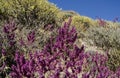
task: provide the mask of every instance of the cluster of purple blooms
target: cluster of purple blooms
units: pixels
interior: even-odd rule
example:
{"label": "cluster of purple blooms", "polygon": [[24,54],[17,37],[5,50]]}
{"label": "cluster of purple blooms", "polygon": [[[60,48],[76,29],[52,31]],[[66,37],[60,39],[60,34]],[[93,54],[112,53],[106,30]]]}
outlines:
{"label": "cluster of purple blooms", "polygon": [[[15,21],[10,21],[10,20],[4,25],[3,30],[3,34],[2,32],[3,35],[1,39],[2,39],[4,40],[0,40],[4,42],[0,45],[1,49],[0,48],[1,52],[0,56],[1,54],[0,59],[0,78],[1,76],[4,77],[9,73],[5,73],[9,71],[9,69],[14,62],[14,60],[13,60],[15,55],[19,49],[17,45],[16,34],[15,30],[16,32],[17,28],[17,25],[16,27]],[[22,38],[19,40],[20,45],[22,46],[27,45],[31,45],[31,43],[33,43],[35,39],[35,33],[36,32],[32,31],[28,33],[27,38],[27,42],[28,44],[25,43]]]}
{"label": "cluster of purple blooms", "polygon": [[[31,52],[29,52],[29,57],[27,57],[23,54],[22,53],[17,51],[14,58],[15,64],[12,65],[10,75],[13,78],[120,78],[120,68],[114,72],[109,69],[106,65],[107,59],[108,59],[107,55],[99,54],[100,53],[91,54],[84,51],[84,47],[83,45],[80,49],[75,43],[75,42],[77,38],[77,33],[75,28],[71,26],[70,27],[71,19],[70,17],[69,21],[64,23],[64,27],[63,25],[58,31],[58,35],[54,38],[51,37],[46,45],[41,51]],[[35,32],[30,32],[28,36],[27,37],[28,41],[32,42],[33,44],[35,37]],[[7,29],[5,26],[4,30],[6,33],[10,32],[5,29]]]}
{"label": "cluster of purple blooms", "polygon": [[100,26],[104,26],[103,27],[107,25],[107,22],[100,18],[98,18],[98,22]]}
{"label": "cluster of purple blooms", "polygon": [[4,25],[4,26],[3,30],[7,37],[9,45],[12,46],[15,44],[14,37],[15,39],[15,35],[14,31],[17,29],[14,21],[12,21],[8,23]]}

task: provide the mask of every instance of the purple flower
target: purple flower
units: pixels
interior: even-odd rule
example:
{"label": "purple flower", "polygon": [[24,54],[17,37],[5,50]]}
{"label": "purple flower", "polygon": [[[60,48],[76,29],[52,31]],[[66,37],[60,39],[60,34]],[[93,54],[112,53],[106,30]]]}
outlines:
{"label": "purple flower", "polygon": [[4,61],[2,67],[0,67],[0,71],[3,71],[6,65]]}
{"label": "purple flower", "polygon": [[88,73],[84,73],[83,75],[82,73],[82,78],[90,78],[90,75]]}
{"label": "purple flower", "polygon": [[[75,43],[75,42],[77,38],[77,33],[75,28],[70,26],[71,20],[70,18],[69,22],[65,22],[63,26],[58,30],[58,34],[55,39],[51,37],[48,42],[41,51],[37,51],[32,54],[30,52],[27,60],[24,55],[17,52],[16,51],[15,58],[15,63],[17,64],[12,65],[11,70],[12,70],[10,74],[11,74],[11,77],[16,78],[20,78],[25,77],[30,78],[34,78],[36,74],[38,74],[37,77],[41,78],[45,78],[47,72],[49,78],[59,78],[62,71],[63,74],[64,72],[64,77],[67,78],[78,78],[76,77],[80,74],[82,74],[82,78],[103,78],[114,77],[119,78],[120,74],[118,69],[114,74],[106,65],[105,65],[108,58],[105,56],[96,52],[95,54],[86,53],[83,45],[80,49]],[[29,43],[33,43],[35,39],[35,31],[31,31],[28,35],[27,38]],[[21,40],[21,44],[24,45],[24,43],[22,39]],[[11,36],[10,38],[12,39]]]}
{"label": "purple flower", "polygon": [[120,76],[120,67],[115,71],[117,72],[115,72],[117,77],[119,78]]}
{"label": "purple flower", "polygon": [[10,46],[14,46],[16,42],[11,40],[10,42],[9,40],[9,44]]}
{"label": "purple flower", "polygon": [[35,31],[32,31],[28,33],[27,38],[29,43],[33,43],[35,39]]}
{"label": "purple flower", "polygon": [[6,53],[5,49],[1,49],[3,50],[1,51],[3,56],[7,55],[6,54]]}
{"label": "purple flower", "polygon": [[9,30],[10,28],[8,24],[5,24],[4,28],[3,29],[4,33],[9,33],[10,31]]}
{"label": "purple flower", "polygon": [[16,65],[12,65],[11,69],[12,67],[12,70],[10,74],[12,78],[20,78],[25,77],[30,78],[34,78],[35,68],[35,63],[33,59],[28,60],[27,61],[23,55],[21,55],[17,52],[15,55],[15,59]]}
{"label": "purple flower", "polygon": [[19,41],[21,46],[24,46],[25,44],[24,40],[21,38]]}
{"label": "purple flower", "polygon": [[8,33],[7,37],[9,40],[13,40],[15,38],[15,34],[13,33],[9,34]]}
{"label": "purple flower", "polygon": [[11,21],[7,24],[5,24],[3,29],[4,33],[8,34],[15,31],[17,28],[14,21]]}

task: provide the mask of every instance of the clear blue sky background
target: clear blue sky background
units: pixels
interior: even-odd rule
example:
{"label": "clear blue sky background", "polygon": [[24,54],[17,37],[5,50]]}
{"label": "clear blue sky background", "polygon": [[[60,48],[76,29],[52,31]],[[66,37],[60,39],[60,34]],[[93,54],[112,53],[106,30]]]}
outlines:
{"label": "clear blue sky background", "polygon": [[97,17],[99,17],[106,20],[112,20],[117,17],[119,17],[119,21],[120,19],[120,0],[48,0],[51,2],[57,5],[57,7],[62,8],[62,10],[71,10],[75,11],[81,15],[87,16],[92,18],[95,19]]}

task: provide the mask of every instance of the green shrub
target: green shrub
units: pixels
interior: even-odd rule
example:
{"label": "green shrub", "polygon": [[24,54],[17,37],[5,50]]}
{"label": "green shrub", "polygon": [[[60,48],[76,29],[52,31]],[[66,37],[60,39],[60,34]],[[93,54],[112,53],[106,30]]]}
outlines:
{"label": "green shrub", "polygon": [[54,5],[50,3],[46,0],[1,0],[0,5],[0,12],[5,19],[4,15],[5,16],[8,18],[10,17],[17,18],[18,21],[22,24],[30,26],[34,26],[43,25],[43,26],[45,25],[52,24],[56,25],[56,15],[59,11],[59,9]]}
{"label": "green shrub", "polygon": [[109,27],[111,28],[97,27],[91,27],[87,32],[85,35],[86,35],[86,40],[87,38],[89,44],[90,39],[92,41],[95,46],[102,48],[105,50],[108,50],[112,48],[119,49],[120,49],[120,33],[119,35],[120,28],[115,29],[117,28],[113,28]]}
{"label": "green shrub", "polygon": [[63,23],[63,22],[69,19],[69,17],[72,17],[79,14],[75,13],[77,12],[71,11],[65,11],[61,10],[57,15],[57,23],[60,27]]}
{"label": "green shrub", "polygon": [[118,22],[107,21],[107,27],[120,28],[120,23]]}
{"label": "green shrub", "polygon": [[120,33],[120,28],[118,28],[110,27],[110,26],[106,28],[104,27],[100,27],[101,26],[97,27],[92,27],[88,29],[86,33],[84,33],[85,37],[85,39],[89,45],[96,46],[98,46],[96,47],[104,51],[109,51],[108,55],[108,59],[107,64],[108,65],[110,69],[115,71],[120,65],[120,36],[119,31]]}
{"label": "green shrub", "polygon": [[75,15],[77,16],[73,16],[72,19],[72,26],[73,24],[76,28],[77,29],[79,30],[77,31],[84,31],[89,28],[89,27],[94,25],[94,21],[91,19],[87,17],[83,16]]}
{"label": "green shrub", "polygon": [[118,50],[112,49],[110,53],[108,55],[108,59],[107,64],[111,70],[115,71],[116,69],[120,67],[120,50]]}
{"label": "green shrub", "polygon": [[61,11],[61,13],[60,11],[57,15],[58,20],[62,25],[62,21],[63,22],[67,19],[69,18],[67,17],[71,17],[71,15]]}

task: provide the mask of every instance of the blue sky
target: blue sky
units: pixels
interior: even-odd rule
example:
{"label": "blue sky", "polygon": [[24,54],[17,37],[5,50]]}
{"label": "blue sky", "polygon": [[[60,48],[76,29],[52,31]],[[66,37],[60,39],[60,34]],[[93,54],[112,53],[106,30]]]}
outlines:
{"label": "blue sky", "polygon": [[87,16],[92,18],[95,19],[96,17],[100,17],[100,18],[108,20],[112,20],[117,17],[119,17],[119,21],[120,19],[120,0],[48,0],[51,2],[57,5],[57,7],[62,8],[64,10],[71,10],[75,11],[81,15]]}

